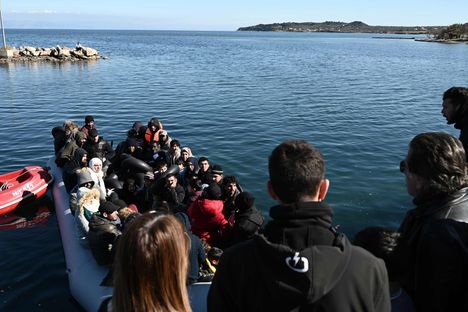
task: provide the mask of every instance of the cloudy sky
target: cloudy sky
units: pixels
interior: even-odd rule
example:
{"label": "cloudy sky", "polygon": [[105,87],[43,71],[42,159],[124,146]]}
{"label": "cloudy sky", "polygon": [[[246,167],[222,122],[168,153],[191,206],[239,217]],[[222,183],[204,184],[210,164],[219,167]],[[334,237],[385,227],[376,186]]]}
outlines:
{"label": "cloudy sky", "polygon": [[468,0],[452,0],[448,1],[436,0],[395,0],[391,1],[385,0],[320,0],[238,0],[232,1],[196,0],[134,0],[130,1],[114,0],[86,0],[74,1],[52,0],[1,0],[5,28],[42,28],[65,29],[145,29],[168,30],[235,30],[239,27],[267,23],[295,21],[306,22],[340,21],[344,22],[361,21],[371,25],[395,25],[404,26],[445,25],[468,22]]}

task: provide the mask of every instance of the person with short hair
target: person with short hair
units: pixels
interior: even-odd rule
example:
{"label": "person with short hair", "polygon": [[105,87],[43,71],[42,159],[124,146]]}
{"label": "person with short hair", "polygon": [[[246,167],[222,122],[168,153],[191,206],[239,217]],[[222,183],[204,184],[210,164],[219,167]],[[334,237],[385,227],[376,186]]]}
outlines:
{"label": "person with short hair", "polygon": [[199,169],[197,173],[198,177],[202,182],[204,184],[209,184],[212,182],[210,178],[211,176],[211,169],[209,161],[210,160],[206,157],[203,156],[198,159],[198,163]]}
{"label": "person with short hair", "polygon": [[233,176],[226,176],[223,181],[222,189],[223,193],[222,197],[224,202],[223,213],[226,219],[229,220],[233,218],[236,211],[235,198],[241,193],[238,187],[237,177]]}
{"label": "person with short hair", "polygon": [[181,154],[180,143],[178,140],[174,139],[170,142],[170,147],[168,151],[167,156],[168,161],[167,161],[169,166],[176,164],[177,160],[180,158]]}
{"label": "person with short hair", "polygon": [[191,311],[187,289],[188,254],[190,243],[181,223],[172,215],[159,215],[148,213],[139,217],[132,222],[120,239],[114,269],[114,290],[112,300],[112,311],[119,312],[133,311],[137,312],[154,311],[170,311],[187,312]]}
{"label": "person with short hair", "polygon": [[445,91],[443,95],[442,114],[446,119],[448,124],[454,124],[455,128],[460,130],[460,134],[459,138],[463,145],[466,151],[468,147],[468,88],[464,87],[451,87]]}
{"label": "person with short hair", "polygon": [[352,246],[344,234],[338,233],[332,224],[332,208],[324,203],[330,182],[325,177],[325,163],[322,155],[317,149],[305,141],[284,141],[274,149],[269,158],[269,180],[267,184],[268,194],[279,203],[270,209],[271,221],[266,225],[263,235],[256,235],[253,239],[233,246],[224,251],[208,294],[208,311],[375,311],[386,312],[390,311],[390,303],[387,274],[384,262],[360,247]]}
{"label": "person with short hair", "polygon": [[461,141],[446,133],[438,132],[420,133],[411,140],[406,158],[400,164],[400,171],[405,175],[407,190],[412,197],[416,207],[408,211],[399,229],[401,233],[400,242],[395,251],[395,257],[399,258],[399,263],[407,264],[406,273],[400,280],[403,287],[413,299],[417,311],[468,311],[468,272],[467,268],[468,248],[468,168],[466,161],[466,154]]}

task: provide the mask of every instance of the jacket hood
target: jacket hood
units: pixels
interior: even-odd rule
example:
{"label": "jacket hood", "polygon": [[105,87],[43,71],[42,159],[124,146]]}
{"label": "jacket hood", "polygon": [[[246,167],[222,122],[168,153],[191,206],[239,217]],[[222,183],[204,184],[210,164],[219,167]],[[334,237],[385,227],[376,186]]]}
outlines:
{"label": "jacket hood", "polygon": [[78,178],[78,182],[77,185],[81,186],[86,183],[92,183],[94,186],[94,182],[90,174],[87,169],[84,169],[77,173]]}
{"label": "jacket hood", "polygon": [[176,214],[175,212],[175,217],[181,221],[185,228],[187,232],[190,232],[191,230],[191,224],[188,215],[182,212],[177,212]]}
{"label": "jacket hood", "polygon": [[[289,247],[285,245],[271,243],[265,237],[258,235],[254,237],[254,242],[257,246],[255,253],[256,261],[259,265],[261,278],[265,281],[266,286],[273,299],[278,301],[275,305],[280,310],[291,310],[299,305],[309,303],[314,303],[331,291],[341,278],[349,263],[351,256],[351,245],[344,235],[337,233],[333,245],[313,245],[301,250],[293,250]],[[268,258],[268,262],[263,260]]]}

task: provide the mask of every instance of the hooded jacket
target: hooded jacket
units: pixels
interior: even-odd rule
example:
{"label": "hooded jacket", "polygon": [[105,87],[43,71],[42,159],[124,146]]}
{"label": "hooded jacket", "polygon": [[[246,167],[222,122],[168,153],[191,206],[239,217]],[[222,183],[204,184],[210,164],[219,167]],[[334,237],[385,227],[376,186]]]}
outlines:
{"label": "hooded jacket", "polygon": [[390,311],[390,303],[387,273],[383,262],[361,248],[352,245],[344,235],[336,233],[331,227],[331,208],[319,202],[308,202],[292,205],[276,206],[271,208],[270,215],[273,219],[266,227],[264,236],[258,235],[251,240],[234,246],[224,252],[208,295],[208,311],[375,311],[381,312]]}
{"label": "hooded jacket", "polygon": [[467,267],[468,259],[468,188],[463,188],[444,198],[423,203],[408,212],[400,227],[401,237],[399,245],[395,251],[395,256],[399,264],[409,266],[404,268],[405,274],[400,281],[408,293],[412,296],[418,311],[468,311],[468,271]]}
{"label": "hooded jacket", "polygon": [[199,198],[191,204],[187,211],[191,221],[193,233],[202,239],[207,241],[208,244],[212,245],[216,245],[223,233],[229,226],[228,222],[222,213],[223,207],[223,200],[215,200],[204,198]]}
{"label": "hooded jacket", "polygon": [[112,221],[108,220],[99,214],[93,214],[89,223],[89,231],[87,236],[90,248],[96,260],[99,265],[111,265],[113,261],[113,256],[115,252],[116,243],[121,234],[116,225]]}

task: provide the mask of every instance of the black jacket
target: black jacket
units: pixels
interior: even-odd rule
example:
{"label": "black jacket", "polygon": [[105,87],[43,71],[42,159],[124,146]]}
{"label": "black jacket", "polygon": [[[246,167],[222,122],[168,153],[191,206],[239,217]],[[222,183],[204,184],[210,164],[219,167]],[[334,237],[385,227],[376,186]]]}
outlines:
{"label": "black jacket", "polygon": [[295,205],[273,206],[269,215],[274,219],[265,227],[265,236],[255,236],[253,240],[238,244],[225,251],[222,257],[208,295],[208,311],[375,311],[381,312],[390,311],[390,303],[387,274],[384,263],[359,247],[352,246],[344,235],[335,233],[331,227],[331,207],[318,202],[306,202]]}
{"label": "black jacket", "polygon": [[230,246],[247,240],[253,237],[259,230],[263,224],[264,220],[263,216],[260,211],[254,208],[241,212],[236,212],[235,218],[235,222],[232,230],[230,234]]}
{"label": "black jacket", "polygon": [[402,236],[398,247],[394,255],[400,264],[407,266],[403,269],[408,273],[401,278],[401,282],[405,289],[413,298],[417,311],[468,311],[468,188],[464,188],[445,198],[421,204],[408,212],[400,228]]}
{"label": "black jacket", "polygon": [[117,240],[120,237],[121,233],[115,224],[111,221],[97,214],[93,214],[89,223],[88,242],[93,255],[99,265],[111,265],[113,261],[113,255],[115,251]]}

